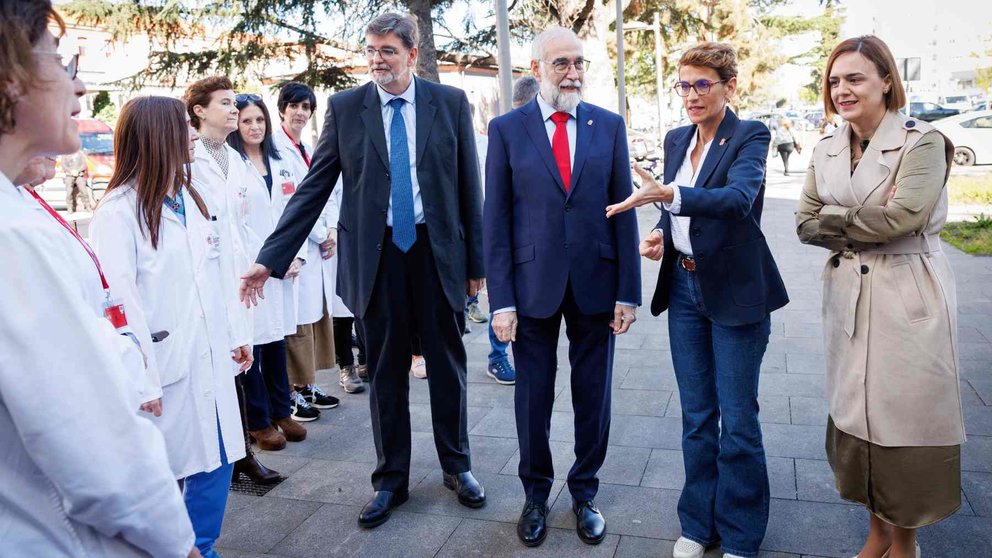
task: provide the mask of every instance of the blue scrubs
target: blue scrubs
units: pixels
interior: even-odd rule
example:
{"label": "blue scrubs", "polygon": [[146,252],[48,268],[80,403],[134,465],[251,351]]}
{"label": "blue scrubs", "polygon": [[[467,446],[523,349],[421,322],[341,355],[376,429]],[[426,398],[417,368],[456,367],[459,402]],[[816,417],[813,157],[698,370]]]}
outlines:
{"label": "blue scrubs", "polygon": [[185,478],[184,484],[183,497],[195,534],[195,544],[204,558],[220,558],[213,547],[220,535],[234,465],[228,462],[218,416],[217,423],[220,448],[221,466],[212,471],[195,474]]}

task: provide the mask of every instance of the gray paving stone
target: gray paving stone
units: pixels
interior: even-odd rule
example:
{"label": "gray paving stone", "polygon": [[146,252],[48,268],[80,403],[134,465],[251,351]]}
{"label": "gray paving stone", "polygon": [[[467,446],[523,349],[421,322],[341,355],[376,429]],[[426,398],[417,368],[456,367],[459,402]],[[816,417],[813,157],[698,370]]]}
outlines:
{"label": "gray paving stone", "polygon": [[826,392],[824,376],[809,374],[765,374],[759,378],[759,396],[790,396],[823,397]]}
{"label": "gray paving stone", "polygon": [[677,449],[681,447],[681,419],[662,417],[628,416],[614,416],[611,423],[610,443],[614,445],[631,446],[646,448],[658,448]]}
{"label": "gray paving stone", "polygon": [[430,558],[436,554],[461,522],[461,517],[429,516],[407,512],[401,506],[385,524],[371,530],[362,529],[356,525],[360,507],[328,504],[323,506],[273,549],[276,553],[304,557],[366,557],[371,556],[387,558]]}
{"label": "gray paving stone", "polygon": [[[429,404],[410,403],[409,408],[411,423],[411,431],[416,432],[424,432],[429,433],[433,432],[431,409]],[[485,416],[489,413],[490,407],[475,407],[469,406],[467,409],[467,427],[469,431]]]}
{"label": "gray paving stone", "polygon": [[681,490],[685,482],[684,462],[682,450],[653,449],[642,478],[640,486],[674,490]]}
{"label": "gray paving stone", "polygon": [[674,541],[661,540],[627,535],[620,536],[620,541],[615,554],[615,558],[667,558],[671,557],[674,545]]}
{"label": "gray paving stone", "polygon": [[992,472],[992,437],[988,437],[973,435],[962,445],[962,470],[967,471],[988,472]]}
{"label": "gray paving stone", "polygon": [[826,426],[828,417],[828,404],[827,400],[823,398],[807,397],[790,397],[790,404],[791,420],[792,424],[819,426]]}
{"label": "gray paving stone", "polygon": [[834,475],[827,461],[803,459],[796,459],[795,462],[798,491],[798,499],[804,501],[845,504],[846,502],[840,497],[836,488]]}
{"label": "gray paving stone", "polygon": [[992,407],[988,406],[977,406],[971,405],[963,407],[965,423],[965,428],[968,435],[975,435],[992,436]]}
{"label": "gray paving stone", "polygon": [[790,458],[774,457],[766,457],[767,466],[770,486],[770,494],[772,498],[791,499],[796,499],[797,495],[797,484],[794,460]]}
{"label": "gray paving stone", "polygon": [[[488,472],[479,472],[475,476],[484,487],[487,501],[482,508],[472,509],[459,504],[453,492],[443,486],[441,470],[437,469],[430,472],[411,492],[410,500],[400,508],[405,511],[423,514],[428,518],[439,516],[452,516],[516,524],[525,502],[525,495],[521,482],[516,476],[504,475]],[[553,503],[564,485],[563,481],[555,481],[552,486],[549,505]]]}
{"label": "gray paving stone", "polygon": [[[469,435],[469,443],[471,454],[473,471],[481,471],[498,472],[517,449],[516,439],[498,438]],[[411,452],[411,466],[415,469],[431,469],[440,468],[439,459],[433,435],[432,433],[415,432],[411,434],[412,447]]]}
{"label": "gray paving stone", "polygon": [[869,520],[867,511],[862,506],[818,503],[778,499],[771,499],[768,528],[762,546],[770,550],[800,554],[805,552],[814,551],[821,555],[844,557],[854,556],[858,552],[866,537]]}
{"label": "gray paving stone", "polygon": [[773,354],[766,353],[763,357],[760,370],[762,374],[786,373],[787,369],[787,355],[779,353]]}
{"label": "gray paving stone", "polygon": [[672,366],[670,365],[670,355],[667,368],[663,365],[652,367],[631,367],[624,381],[621,385],[621,389],[652,390],[673,392],[679,390]]}
{"label": "gray paving stone", "polygon": [[[968,343],[979,343],[990,342],[976,327],[958,327],[958,338],[959,342]],[[960,290],[959,295],[960,297]]]}
{"label": "gray paving stone", "polygon": [[823,330],[820,321],[812,323],[790,322],[784,322],[784,337],[813,338],[823,338]]}
{"label": "gray paving stone", "polygon": [[985,406],[986,403],[975,389],[971,383],[973,380],[966,380],[962,379],[960,382],[960,393],[962,406]]}
{"label": "gray paving stone", "polygon": [[291,558],[284,555],[279,555],[268,553],[259,553],[228,548],[215,547],[215,551],[223,558]]}
{"label": "gray paving stone", "polygon": [[765,451],[770,456],[809,459],[825,459],[825,453],[823,441],[824,434],[822,427],[799,425],[763,424],[762,429]]}
{"label": "gray paving stone", "polygon": [[772,336],[770,339],[767,352],[773,354],[792,354],[796,353],[823,354],[823,347],[822,338],[809,338],[787,337]]}
{"label": "gray paving stone", "polygon": [[[962,382],[963,386],[962,392],[968,391],[969,395],[973,394],[979,398],[979,402],[984,405],[992,405],[992,366],[990,366],[985,377],[974,377]],[[964,400],[966,396],[963,392],[962,396]]]}
{"label": "gray paving stone", "polygon": [[[608,449],[605,461],[598,474],[601,483],[620,484],[636,486],[640,484],[641,478],[651,453],[649,448],[614,446],[610,445]],[[566,442],[550,442],[554,472],[554,479],[566,480],[569,471],[575,460],[574,444]],[[501,470],[500,474],[517,476],[520,456],[518,450]]]}
{"label": "gray paving stone", "polygon": [[825,367],[824,356],[820,354],[803,353],[785,354],[787,362],[787,372],[791,374],[819,374],[821,375],[825,373]]}
{"label": "gray paving stone", "polygon": [[[676,540],[681,532],[676,513],[678,497],[677,491],[603,484],[600,489],[595,502],[606,518],[608,531],[613,534],[628,535]],[[554,506],[548,518],[549,525],[566,529],[574,528],[574,516],[571,510],[571,500],[564,492]]]}
{"label": "gray paving stone", "polygon": [[[625,389],[613,389],[611,405],[613,416],[622,415],[660,416],[665,416],[673,392],[661,391]],[[570,397],[570,394],[561,394],[559,398]]]}
{"label": "gray paving stone", "polygon": [[984,473],[964,471],[962,474],[962,488],[974,513],[979,516],[992,518],[992,473]]}
{"label": "gray paving stone", "polygon": [[548,537],[539,549],[529,549],[522,544],[517,537],[515,524],[465,519],[458,527],[438,553],[436,558],[455,558],[470,557],[503,558],[533,556],[537,553],[543,557],[570,558],[576,556],[605,557],[613,557],[621,537],[609,533],[601,544],[594,546],[589,546],[579,540],[573,529],[569,530],[552,528],[548,532]]}
{"label": "gray paving stone", "polygon": [[[320,502],[362,506],[373,496],[373,490],[370,480],[370,476],[374,467],[366,463],[335,461],[312,460],[267,494],[275,497]],[[428,473],[428,469],[410,469],[410,486],[414,486]]]}
{"label": "gray paving stone", "polygon": [[992,343],[987,342],[977,343],[959,342],[958,347],[959,357],[962,361],[969,360],[987,361],[992,360]]}
{"label": "gray paving stone", "polygon": [[920,530],[918,536],[918,541],[922,550],[922,555],[931,558],[986,557],[990,555],[989,550],[992,539],[992,522],[986,517],[971,517],[963,515],[954,515],[944,520]]}
{"label": "gray paving stone", "polygon": [[264,453],[256,452],[256,458],[264,465],[270,469],[274,470],[285,476],[290,476],[309,462],[309,458],[302,458],[280,454],[279,452],[268,452]]}
{"label": "gray paving stone", "polygon": [[287,535],[299,526],[322,505],[315,502],[303,502],[272,497],[259,497],[238,495],[244,505],[229,505],[224,518],[224,528],[217,545],[223,547],[245,551],[268,552]]}

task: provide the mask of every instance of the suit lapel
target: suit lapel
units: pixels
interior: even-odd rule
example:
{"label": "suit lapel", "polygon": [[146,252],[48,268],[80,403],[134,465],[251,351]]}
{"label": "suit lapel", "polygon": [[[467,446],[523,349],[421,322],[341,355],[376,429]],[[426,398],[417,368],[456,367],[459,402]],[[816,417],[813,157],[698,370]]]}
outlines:
{"label": "suit lapel", "polygon": [[697,129],[695,125],[691,125],[685,130],[683,130],[682,137],[674,137],[671,152],[666,150],[664,154],[664,183],[667,184],[674,182],[679,169],[682,165],[687,154],[688,147],[691,143],[691,139],[696,132]]}
{"label": "suit lapel", "polygon": [[712,140],[715,144],[710,146],[707,156],[702,165],[699,171],[699,175],[696,181],[696,187],[706,187],[707,181],[722,159],[728,150],[731,139],[739,121],[735,114],[727,107],[724,118],[720,125],[716,136]]}
{"label": "suit lapel", "polygon": [[905,143],[906,133],[902,120],[894,113],[888,111],[871,140],[869,145],[851,178],[852,189],[860,204],[864,204],[869,197],[884,183],[898,163],[899,153]]}
{"label": "suit lapel", "polygon": [[429,90],[424,81],[414,78],[416,81],[415,89],[416,109],[416,161],[418,169],[425,152],[428,141],[437,110],[433,104],[433,100]]}
{"label": "suit lapel", "polygon": [[551,145],[548,140],[546,128],[536,99],[521,108],[521,115],[523,119],[524,126],[534,145],[556,183],[563,193],[565,193],[564,185],[552,153]]}
{"label": "suit lapel", "polygon": [[382,117],[382,108],[375,83],[368,83],[361,116],[368,136],[386,169],[389,169],[389,159]]}
{"label": "suit lapel", "polygon": [[573,160],[573,166],[571,176],[571,180],[568,197],[574,192],[579,182],[579,177],[584,166],[593,134],[595,133],[596,125],[595,119],[591,118],[591,110],[587,108],[584,103],[580,103],[577,107],[576,116],[576,149]]}
{"label": "suit lapel", "polygon": [[851,206],[860,205],[852,187],[851,160],[850,146],[851,130],[850,125],[844,122],[833,134],[829,141],[826,151],[826,160],[822,171],[825,178],[826,186],[822,190],[818,187],[821,199],[827,200],[827,195],[839,205]]}

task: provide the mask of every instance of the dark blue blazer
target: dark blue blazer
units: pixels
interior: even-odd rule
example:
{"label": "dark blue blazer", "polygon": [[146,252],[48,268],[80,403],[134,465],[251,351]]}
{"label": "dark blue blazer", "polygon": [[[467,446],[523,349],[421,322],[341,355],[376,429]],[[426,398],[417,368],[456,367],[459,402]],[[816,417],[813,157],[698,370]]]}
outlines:
{"label": "dark blue blazer", "polygon": [[[734,326],[758,322],[771,312],[786,305],[789,300],[784,284],[760,227],[765,187],[765,167],[770,141],[769,129],[760,122],[740,119],[728,109],[702,165],[694,188],[680,188],[681,206],[679,215],[692,217],[689,233],[704,304],[712,319],[721,325]],[[664,230],[665,247],[661,270],[651,305],[652,314],[657,315],[668,308],[671,282],[677,255],[672,241],[670,212],[663,210],[657,228]],[[691,125],[670,130],[664,141],[664,183],[672,183],[686,156],[686,151],[697,128]]]}
{"label": "dark blue blazer", "polygon": [[585,102],[577,106],[575,155],[569,192],[567,194],[555,161],[537,100],[490,121],[483,225],[484,258],[491,309],[515,307],[521,316],[547,319],[559,309],[570,281],[577,305],[582,314],[612,313],[617,301],[641,304],[640,270],[636,216],[632,211],[608,220],[605,216],[605,206],[623,201],[633,191],[624,122],[618,115]]}

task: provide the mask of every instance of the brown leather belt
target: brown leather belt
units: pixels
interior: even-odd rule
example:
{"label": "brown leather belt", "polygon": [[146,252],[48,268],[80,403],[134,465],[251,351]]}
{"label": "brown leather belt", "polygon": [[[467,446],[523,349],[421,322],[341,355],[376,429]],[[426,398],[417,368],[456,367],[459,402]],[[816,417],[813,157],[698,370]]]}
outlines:
{"label": "brown leather belt", "polygon": [[680,254],[679,257],[679,265],[687,271],[692,272],[696,272],[696,263],[693,257],[691,257]]}

